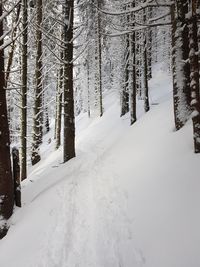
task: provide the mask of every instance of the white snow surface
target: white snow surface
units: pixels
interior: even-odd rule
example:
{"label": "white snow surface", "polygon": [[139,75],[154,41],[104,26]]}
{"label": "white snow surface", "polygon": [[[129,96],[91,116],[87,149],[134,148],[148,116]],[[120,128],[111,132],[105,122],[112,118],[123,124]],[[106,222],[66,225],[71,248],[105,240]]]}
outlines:
{"label": "white snow surface", "polygon": [[23,208],[16,208],[10,223],[11,227],[6,237],[0,241],[0,267],[153,267],[200,267],[200,259],[200,156],[193,153],[192,127],[190,122],[181,130],[175,133],[173,119],[171,85],[170,79],[165,72],[157,68],[154,78],[150,83],[151,89],[150,93],[152,106],[150,112],[143,114],[140,104],[138,121],[130,128],[128,116],[119,118],[119,104],[117,93],[113,91],[106,95],[104,103],[105,111],[103,118],[94,118],[88,119],[84,113],[76,119],[77,131],[76,158],[62,165],[62,148],[54,152],[54,142],[47,144],[50,137],[53,141],[53,131],[45,137],[45,143],[42,148],[42,155],[43,159],[37,166],[30,168],[30,174],[27,180],[22,183]]}

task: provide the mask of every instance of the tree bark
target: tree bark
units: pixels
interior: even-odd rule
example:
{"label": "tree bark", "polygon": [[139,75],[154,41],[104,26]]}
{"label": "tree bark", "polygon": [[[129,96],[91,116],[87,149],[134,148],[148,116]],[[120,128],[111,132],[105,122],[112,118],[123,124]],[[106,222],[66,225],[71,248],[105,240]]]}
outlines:
{"label": "tree bark", "polygon": [[42,113],[42,95],[43,97],[42,88],[42,36],[42,29],[41,31],[43,16],[43,11],[42,13],[43,5],[43,1],[41,0],[37,0],[36,2],[37,16],[36,23],[37,21],[36,38],[36,64],[35,77],[36,81],[35,96],[34,111],[33,134],[32,153],[31,157],[32,165],[34,165],[40,161],[41,157],[40,158],[39,145],[41,144],[42,140],[42,120],[43,122]]}
{"label": "tree bark", "polygon": [[189,117],[190,111],[190,84],[189,86],[190,79],[190,75],[188,59],[189,55],[188,30],[186,22],[186,16],[188,9],[187,0],[176,0],[174,4],[171,9],[172,25],[172,61],[173,83],[173,90],[174,110],[175,126],[177,130],[178,130],[184,126],[186,122]]}
{"label": "tree bark", "polygon": [[[62,113],[62,108],[63,90],[63,66],[60,66],[58,78],[57,99],[57,115],[56,122],[57,120],[56,127],[56,149],[58,149],[60,147],[61,143],[61,131]],[[63,52],[61,52],[61,57],[63,60]]]}
{"label": "tree bark", "polygon": [[[148,36],[147,49],[147,53],[148,69],[148,79],[149,81],[152,77],[152,30],[150,27],[148,30]],[[148,9],[149,15],[148,13],[148,18],[151,19],[153,15],[152,13],[153,13],[152,7],[149,7]]]}
{"label": "tree bark", "polygon": [[21,193],[20,176],[20,171],[19,154],[19,150],[15,147],[13,147],[12,152],[12,156],[13,162],[12,167],[13,165],[13,170],[14,186],[14,197],[15,203],[17,207],[21,207]]}
{"label": "tree bark", "polygon": [[74,0],[65,0],[64,11],[65,22],[64,31],[64,40],[65,44],[64,55],[64,96],[63,94],[64,102],[64,136],[63,145],[64,151],[63,156],[64,162],[65,162],[76,156],[75,155],[75,128],[74,107],[74,103],[73,80],[73,31],[74,9]]}
{"label": "tree bark", "polygon": [[[129,100],[130,118],[130,123],[131,125],[136,122],[137,119],[136,114],[136,35],[134,31],[132,34],[129,34],[130,53],[129,58],[130,63],[129,65],[130,73],[129,77],[130,81],[129,90]],[[133,3],[132,6],[133,9],[135,7],[135,3]],[[132,15],[132,20],[133,22],[134,18]],[[132,26],[134,27],[134,23]]]}
{"label": "tree bark", "polygon": [[[143,55],[143,77],[144,95],[144,108],[145,112],[148,112],[150,110],[149,99],[149,94],[148,77],[148,60],[147,39],[147,33],[149,32],[144,31],[143,35],[144,37],[144,42]],[[143,22],[146,23],[146,17],[147,19],[146,11],[147,10],[143,10]]]}
{"label": "tree bark", "polygon": [[90,119],[90,69],[89,60],[86,60],[87,75],[87,110],[88,116]]}
{"label": "tree bark", "polygon": [[200,153],[200,107],[199,86],[199,75],[198,54],[198,43],[197,30],[198,32],[197,25],[196,0],[192,0],[191,5],[192,15],[189,21],[189,43],[190,51],[189,55],[190,65],[190,74],[191,80],[190,84],[191,90],[191,94],[192,102],[191,100],[192,114],[193,128],[194,148],[194,152],[196,153]]}
{"label": "tree bark", "polygon": [[[99,11],[97,9],[97,35],[98,57],[98,68],[99,86],[99,106],[100,118],[103,114],[103,104],[102,87],[102,57],[101,40],[101,15]],[[98,8],[101,9],[101,1],[98,0],[97,3]]]}
{"label": "tree bark", "polygon": [[[6,70],[5,79],[5,88],[7,88],[7,84],[9,79],[11,67],[13,62],[13,58],[15,49],[15,41],[13,41],[11,48],[11,50],[9,52],[8,61]],[[17,12],[15,21],[15,25],[18,22],[20,14],[21,9],[21,5],[20,3],[17,9]],[[17,33],[17,27],[15,27],[14,30],[13,34],[13,38],[15,38]]]}
{"label": "tree bark", "polygon": [[[8,230],[8,226],[7,221],[12,214],[13,210],[14,199],[13,194],[13,182],[11,169],[10,148],[10,142],[8,122],[7,112],[6,93],[5,89],[4,62],[4,51],[2,48],[0,51],[0,115],[1,113],[0,120],[0,239],[4,237]],[[0,37],[2,37],[4,32],[3,27],[3,19],[0,22]],[[0,17],[3,13],[2,8],[2,1],[0,4]],[[3,45],[3,40],[0,40],[0,46]]]}
{"label": "tree bark", "polygon": [[[130,48],[130,34],[126,34],[125,39],[125,44],[126,46],[124,58],[125,62],[124,67],[124,84],[121,93],[121,115],[119,116],[124,116],[125,114],[129,112],[129,94],[129,70]],[[124,24],[129,24],[130,20],[130,15],[126,15],[125,19]],[[124,7],[124,10],[128,9],[127,8],[127,3]]]}
{"label": "tree bark", "polygon": [[27,66],[28,68],[27,61],[28,57],[27,52],[28,31],[28,11],[27,0],[23,0],[22,2],[23,16],[23,21],[22,25],[23,29],[22,42],[22,74],[21,81],[22,79],[21,98],[21,107],[22,105],[21,112],[21,180],[23,180],[27,178]]}

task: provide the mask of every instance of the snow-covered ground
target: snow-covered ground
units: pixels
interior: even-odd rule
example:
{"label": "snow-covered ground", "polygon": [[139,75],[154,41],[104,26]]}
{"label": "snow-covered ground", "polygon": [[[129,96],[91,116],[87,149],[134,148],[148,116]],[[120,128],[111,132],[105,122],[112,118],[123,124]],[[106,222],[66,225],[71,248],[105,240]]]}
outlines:
{"label": "snow-covered ground", "polygon": [[103,117],[89,119],[84,115],[80,115],[77,119],[77,157],[66,164],[62,164],[62,149],[54,152],[54,143],[47,144],[50,136],[53,140],[53,132],[49,133],[42,149],[43,159],[36,167],[30,169],[30,174],[27,180],[22,185],[23,207],[16,209],[11,221],[11,226],[7,236],[0,243],[0,267],[153,267],[200,267],[200,215],[199,211],[200,201],[200,156],[193,154],[192,128],[190,123],[178,132],[174,131],[170,77],[158,69],[151,83],[151,111],[143,116],[139,104],[139,120],[130,128],[128,116],[120,119],[118,97],[116,92],[110,92],[105,99],[105,113]]}

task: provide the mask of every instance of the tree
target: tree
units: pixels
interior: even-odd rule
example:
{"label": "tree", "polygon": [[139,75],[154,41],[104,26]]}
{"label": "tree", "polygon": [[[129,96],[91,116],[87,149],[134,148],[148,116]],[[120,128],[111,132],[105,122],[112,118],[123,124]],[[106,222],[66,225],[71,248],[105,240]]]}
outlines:
{"label": "tree", "polygon": [[28,52],[27,48],[28,34],[28,11],[27,0],[23,0],[22,3],[23,16],[23,20],[22,27],[23,25],[22,46],[22,71],[21,78],[22,82],[21,93],[21,180],[22,180],[26,179],[27,175],[27,83],[28,75],[27,71],[28,63],[28,57],[27,52]]}
{"label": "tree", "polygon": [[101,18],[101,14],[98,10],[102,8],[102,0],[98,0],[97,3],[97,7],[95,19],[95,59],[96,65],[95,63],[96,68],[95,75],[95,90],[97,101],[95,101],[100,103],[96,104],[98,103],[95,104],[99,107],[99,112],[100,118],[103,114],[103,107],[102,84],[102,53],[101,34],[101,29],[102,25]]}
{"label": "tree", "polygon": [[199,75],[198,54],[198,38],[197,34],[198,30],[197,25],[197,2],[196,0],[192,0],[190,10],[191,8],[191,16],[189,19],[189,45],[190,51],[189,55],[190,67],[190,73],[191,83],[190,81],[191,94],[192,100],[191,98],[192,115],[193,127],[194,149],[195,153],[200,153],[200,106],[199,85]]}
{"label": "tree", "polygon": [[[150,108],[149,99],[149,94],[148,77],[148,56],[147,43],[148,45],[147,37],[147,33],[145,30],[143,34],[144,41],[144,45],[142,57],[143,57],[143,71],[144,95],[144,108],[145,112],[148,112]],[[143,22],[146,23],[147,13],[146,15],[147,9],[143,10]]]}
{"label": "tree", "polygon": [[36,3],[36,19],[37,23],[36,36],[36,56],[35,77],[36,82],[35,89],[35,100],[34,106],[33,131],[33,135],[32,152],[31,159],[32,165],[34,165],[40,161],[41,157],[40,158],[39,145],[41,144],[42,140],[42,124],[43,120],[42,115],[42,98],[43,94],[42,89],[42,31],[43,11],[42,13],[43,8],[43,4],[42,0],[37,0]]}
{"label": "tree", "polygon": [[[56,104],[56,135],[55,133],[56,139],[56,149],[58,149],[60,147],[61,143],[61,129],[62,111],[62,107],[63,89],[63,66],[61,65],[58,71],[57,87]],[[60,56],[61,60],[63,57],[63,53],[61,50]]]}
{"label": "tree", "polygon": [[[132,34],[126,34],[124,38],[125,43],[124,64],[124,84],[121,91],[121,116],[125,116],[124,115],[129,112],[129,75],[131,74],[130,69],[131,68],[132,70],[133,64],[131,56],[133,51],[132,50],[132,42],[131,38]],[[127,15],[122,19],[124,26],[130,23],[130,15],[131,14]],[[123,7],[123,10],[126,10],[128,6],[126,3]],[[131,75],[131,81],[133,77]],[[131,48],[130,45],[130,40],[131,42]]]}
{"label": "tree", "polygon": [[173,4],[171,8],[172,22],[172,60],[173,82],[173,92],[174,108],[175,126],[177,130],[183,127],[186,121],[188,120],[190,112],[190,84],[189,86],[190,79],[190,75],[188,59],[189,53],[188,32],[188,28],[186,22],[186,16],[188,9],[187,0],[176,0],[174,6]]}
{"label": "tree", "polygon": [[[5,87],[4,64],[4,60],[3,37],[4,33],[3,24],[3,18],[0,21],[0,48],[1,46],[0,53],[0,238],[4,237],[8,230],[8,226],[7,221],[10,217],[12,215],[13,209],[14,200],[13,195],[13,182],[11,169],[10,148],[10,142],[7,111],[6,94]],[[0,16],[4,15],[2,11],[3,9],[3,5],[1,1],[0,6]]]}
{"label": "tree", "polygon": [[[129,35],[129,62],[130,60],[129,67],[129,73],[130,71],[129,78],[129,101],[130,117],[131,125],[136,122],[137,119],[136,114],[136,33],[134,32],[130,34]],[[133,24],[134,19],[134,15],[131,16],[132,23],[132,27],[134,27],[134,22]],[[134,3],[130,6],[134,8],[135,7],[135,3],[133,2]]]}
{"label": "tree", "polygon": [[63,157],[65,162],[76,156],[75,155],[75,134],[74,103],[73,80],[73,31],[74,9],[74,0],[65,0],[64,7],[63,5],[64,21],[65,21],[63,37],[64,39],[64,50],[63,54],[64,64],[64,92],[63,96],[64,108],[64,135],[63,146],[64,150]]}

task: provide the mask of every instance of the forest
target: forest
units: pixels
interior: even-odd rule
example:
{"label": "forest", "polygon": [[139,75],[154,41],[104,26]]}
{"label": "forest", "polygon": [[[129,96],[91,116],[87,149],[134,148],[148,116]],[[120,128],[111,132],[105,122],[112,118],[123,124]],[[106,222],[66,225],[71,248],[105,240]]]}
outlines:
{"label": "forest", "polygon": [[[34,0],[0,0],[0,237],[2,244],[12,233],[12,217],[17,213],[24,214],[22,210],[32,208],[25,204],[28,198],[28,192],[35,189],[36,180],[32,179],[32,173],[37,173],[40,169],[56,171],[54,176],[71,177],[70,170],[76,178],[81,174],[84,158],[88,170],[97,170],[92,175],[97,179],[101,169],[95,149],[108,149],[101,156],[112,154],[108,144],[116,141],[116,147],[123,140],[122,150],[116,150],[116,155],[121,159],[120,164],[125,174],[127,170],[125,162],[135,158],[125,150],[126,133],[131,131],[133,140],[128,139],[127,148],[138,149],[138,159],[141,153],[146,154],[151,162],[155,155],[154,150],[157,146],[161,148],[165,144],[174,148],[163,161],[163,166],[175,155],[177,145],[180,140],[187,145],[189,152],[185,152],[189,158],[186,162],[181,159],[179,169],[185,169],[184,164],[194,172],[187,175],[196,178],[199,164],[200,142],[200,25],[200,0],[194,0]],[[66,262],[66,254],[59,263],[46,262],[40,265],[18,264],[23,267],[31,266],[110,267],[146,266],[144,260],[126,262],[122,255],[120,263],[109,261],[102,263],[92,262]],[[171,131],[171,135],[178,135],[177,141],[168,144],[164,137],[156,140],[157,132],[162,132],[162,127]],[[194,262],[189,265],[169,265],[146,265],[157,267],[199,266],[200,260],[194,257]],[[71,191],[62,192],[64,200],[72,204],[74,186]],[[166,99],[172,102],[164,114],[159,107]],[[44,191],[53,186],[53,180],[40,182]],[[159,169],[159,159],[169,150],[167,146],[161,150],[155,169]],[[154,136],[155,142],[150,151],[144,144]],[[106,175],[117,170],[110,159]],[[86,184],[93,195],[97,194],[86,177]],[[52,153],[59,153],[59,162],[51,160]],[[144,170],[147,162],[142,161],[138,163]],[[160,115],[160,121],[154,124],[153,119]],[[106,254],[106,250],[99,248],[99,254]],[[137,130],[139,124],[144,126],[144,131]],[[50,206],[58,200],[48,199]],[[19,266],[1,264],[0,255],[0,266],[4,267]],[[184,145],[177,150],[183,155]],[[105,130],[108,125],[113,125],[109,131]],[[177,167],[172,167],[175,177]],[[93,213],[88,213],[88,217],[94,217]],[[152,124],[155,132],[149,130]],[[35,195],[30,203],[39,197]],[[84,150],[83,160],[79,160]],[[119,140],[114,138],[121,133]],[[87,251],[87,260],[91,257]],[[130,173],[135,174],[134,167]],[[116,189],[113,187],[107,194]],[[52,165],[46,165],[50,160]],[[81,180],[78,186],[85,182]],[[200,188],[198,182],[195,188]],[[127,244],[121,246],[126,249]],[[121,233],[120,238],[125,234]]]}

